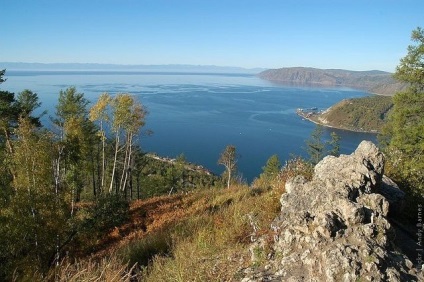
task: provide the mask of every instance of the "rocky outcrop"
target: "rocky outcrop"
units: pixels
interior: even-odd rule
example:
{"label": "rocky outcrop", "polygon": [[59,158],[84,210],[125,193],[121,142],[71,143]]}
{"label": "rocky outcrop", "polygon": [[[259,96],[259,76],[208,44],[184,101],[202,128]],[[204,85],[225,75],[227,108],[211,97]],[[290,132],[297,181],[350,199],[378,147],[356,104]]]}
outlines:
{"label": "rocky outcrop", "polygon": [[418,274],[412,263],[403,255],[395,251],[393,244],[394,232],[387,218],[390,208],[390,203],[385,196],[390,193],[392,203],[400,203],[401,192],[386,188],[393,185],[384,176],[384,156],[373,143],[364,140],[353,154],[338,157],[328,156],[316,165],[313,178],[310,182],[299,176],[286,183],[286,192],[281,197],[281,212],[271,225],[275,235],[269,244],[265,237],[258,238],[251,247],[252,259],[257,260],[259,252],[267,252],[264,268],[259,271],[252,268],[245,271],[246,277],[241,281],[416,281],[420,279]]}

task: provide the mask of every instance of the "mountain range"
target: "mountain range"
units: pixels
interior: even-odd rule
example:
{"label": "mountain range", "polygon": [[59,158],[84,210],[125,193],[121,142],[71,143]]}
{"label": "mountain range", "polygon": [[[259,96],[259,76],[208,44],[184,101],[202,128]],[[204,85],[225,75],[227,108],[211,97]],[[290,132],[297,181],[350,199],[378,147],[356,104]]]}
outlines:
{"label": "mountain range", "polygon": [[0,69],[15,70],[40,70],[51,71],[62,70],[85,71],[83,70],[92,71],[139,71],[162,72],[189,72],[212,73],[237,73],[256,74],[266,69],[262,68],[247,68],[227,66],[203,65],[174,64],[162,65],[139,65],[111,64],[83,63],[37,63],[15,62],[0,62]]}
{"label": "mountain range", "polygon": [[159,72],[206,73],[234,73],[258,75],[259,78],[282,84],[299,86],[348,87],[365,91],[376,94],[387,95],[393,95],[397,92],[403,89],[405,85],[394,80],[391,73],[377,70],[365,71],[355,71],[339,69],[323,69],[304,67],[292,67],[275,69],[253,68],[247,68],[227,66],[203,65],[174,64],[162,65],[135,65],[113,64],[81,63],[37,63],[15,62],[0,62],[0,70],[5,69],[15,71],[27,71],[31,70],[50,71],[64,71],[68,70],[77,71],[124,71]]}

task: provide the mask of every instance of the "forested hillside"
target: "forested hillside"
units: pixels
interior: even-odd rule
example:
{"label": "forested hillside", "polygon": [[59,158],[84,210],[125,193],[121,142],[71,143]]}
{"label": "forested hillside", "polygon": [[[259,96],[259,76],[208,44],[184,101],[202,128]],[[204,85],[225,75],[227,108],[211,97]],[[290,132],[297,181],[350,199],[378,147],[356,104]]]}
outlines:
{"label": "forested hillside", "polygon": [[[128,219],[130,201],[166,194],[180,194],[198,188],[209,188],[221,182],[220,178],[201,167],[187,162],[183,155],[174,160],[142,152],[139,145],[147,111],[141,103],[129,94],[118,94],[114,96],[105,93],[91,106],[82,93],[71,87],[60,91],[54,117],[50,118],[53,126],[45,129],[34,112],[41,104],[36,93],[26,89],[17,94],[0,90],[0,234],[0,280],[28,280],[33,275],[45,275],[51,267],[60,263],[64,258],[73,259],[89,253],[114,228]],[[0,83],[5,81],[3,69],[0,73]]]}
{"label": "forested hillside", "polygon": [[267,70],[260,73],[259,77],[273,82],[287,84],[291,85],[323,87],[333,87],[337,86],[342,87],[349,87],[366,91],[372,93],[386,95],[394,95],[396,92],[405,88],[405,84],[395,81],[392,77],[391,73],[379,71],[354,71],[334,69],[322,69],[299,67],[295,67],[291,68],[284,68]]}
{"label": "forested hillside", "polygon": [[362,132],[380,132],[387,120],[393,105],[392,97],[384,96],[371,96],[352,99],[345,99],[322,112],[300,112],[301,116],[305,117],[316,123],[331,127]]}
{"label": "forested hillside", "polygon": [[[0,281],[304,281],[423,281],[422,262],[422,214],[424,198],[424,47],[424,29],[418,28],[412,32],[412,39],[416,44],[408,47],[408,54],[401,60],[394,76],[408,87],[393,97],[370,97],[344,101],[330,111],[317,115],[299,111],[307,118],[327,118],[326,122],[350,123],[357,128],[377,126],[385,120],[380,136],[380,148],[368,141],[363,141],[351,155],[339,155],[339,137],[333,133],[330,141],[322,138],[323,129],[318,125],[306,143],[309,160],[294,156],[281,164],[276,155],[270,157],[259,176],[249,186],[236,177],[238,154],[234,145],[228,145],[217,160],[226,169],[222,177],[215,176],[203,168],[187,162],[183,155],[173,159],[143,153],[139,146],[147,113],[142,103],[129,94],[110,95],[104,92],[92,106],[74,87],[60,91],[52,128],[44,128],[35,112],[40,105],[37,94],[27,89],[17,94],[0,90]],[[369,116],[369,123],[361,123],[361,116]],[[3,69],[0,73],[0,84],[5,81]]]}

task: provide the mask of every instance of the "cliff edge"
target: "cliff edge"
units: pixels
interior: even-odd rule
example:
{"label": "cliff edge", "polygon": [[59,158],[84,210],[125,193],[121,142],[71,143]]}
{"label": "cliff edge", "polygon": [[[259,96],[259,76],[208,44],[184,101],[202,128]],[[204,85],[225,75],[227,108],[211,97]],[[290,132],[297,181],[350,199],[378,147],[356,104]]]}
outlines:
{"label": "cliff edge", "polygon": [[[384,169],[384,156],[373,143],[364,140],[352,155],[342,155],[338,157],[328,156],[316,165],[313,178],[310,182],[299,176],[287,182],[285,187],[286,191],[281,197],[281,212],[272,224],[273,238],[258,236],[250,248],[253,261],[258,261],[261,253],[266,252],[265,267],[259,269],[253,267],[246,270],[243,281],[422,281],[422,274],[405,255],[398,252],[394,244],[394,230],[388,220],[388,214],[396,211],[403,192],[396,188],[387,177],[383,177]],[[398,196],[393,198],[386,194],[390,191]]]}

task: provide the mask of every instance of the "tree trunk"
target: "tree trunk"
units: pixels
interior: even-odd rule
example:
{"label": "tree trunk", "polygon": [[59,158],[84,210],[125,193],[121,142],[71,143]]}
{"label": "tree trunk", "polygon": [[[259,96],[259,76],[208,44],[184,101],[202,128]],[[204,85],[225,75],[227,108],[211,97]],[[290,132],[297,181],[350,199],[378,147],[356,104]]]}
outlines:
{"label": "tree trunk", "polygon": [[126,154],[127,159],[126,162],[125,164],[124,162],[124,172],[123,177],[124,177],[122,189],[126,189],[127,184],[129,175],[131,170],[132,152],[132,146],[133,134],[129,132],[127,140],[128,144],[128,155]]}
{"label": "tree trunk", "polygon": [[92,156],[92,178],[93,190],[93,194],[96,199],[97,194],[96,183],[95,169],[94,166],[94,159]]}
{"label": "tree trunk", "polygon": [[106,164],[105,155],[105,140],[106,138],[105,133],[103,130],[103,123],[104,122],[100,121],[101,134],[102,142],[102,164],[101,181],[101,190],[105,189],[104,188],[105,176],[105,168]]}
{"label": "tree trunk", "polygon": [[137,182],[136,180],[137,184],[137,199],[140,199],[140,172],[137,176]]}
{"label": "tree trunk", "polygon": [[[3,129],[5,136],[6,142],[10,155],[13,155],[14,151],[13,148],[7,128],[3,128]],[[16,174],[14,170],[13,166],[9,166],[9,171],[12,176],[12,179],[15,180],[16,178]]]}
{"label": "tree trunk", "polygon": [[228,174],[227,185],[227,189],[231,188],[230,187],[231,177],[231,169],[228,168]]}
{"label": "tree trunk", "polygon": [[129,134],[127,134],[126,142],[125,147],[125,154],[123,163],[123,167],[120,181],[119,188],[120,191],[124,191],[126,186],[124,182],[125,178],[126,178],[127,164],[129,157],[129,146],[130,148]]}
{"label": "tree trunk", "polygon": [[115,147],[114,161],[113,164],[111,180],[109,189],[109,193],[113,192],[112,191],[115,178],[115,172],[116,168],[117,158],[119,147],[119,128],[118,128],[116,133],[115,142],[116,142]]}

